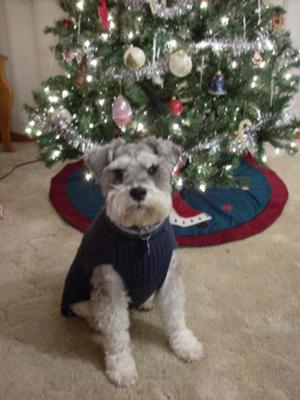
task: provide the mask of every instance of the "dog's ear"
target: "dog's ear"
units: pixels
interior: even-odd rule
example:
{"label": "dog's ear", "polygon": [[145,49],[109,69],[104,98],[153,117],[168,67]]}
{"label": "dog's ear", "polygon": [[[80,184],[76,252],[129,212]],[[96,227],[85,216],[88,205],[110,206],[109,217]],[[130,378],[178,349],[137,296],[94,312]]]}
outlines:
{"label": "dog's ear", "polygon": [[90,170],[96,174],[96,176],[100,176],[105,167],[113,161],[115,152],[118,147],[125,144],[124,140],[120,138],[114,140],[108,144],[103,146],[99,146],[95,145],[84,154],[84,159],[85,163]]}
{"label": "dog's ear", "polygon": [[170,140],[166,140],[159,138],[154,137],[156,136],[150,136],[144,140],[144,143],[151,147],[154,153],[164,158],[170,166],[171,171],[176,166],[182,153],[182,148],[171,141]]}

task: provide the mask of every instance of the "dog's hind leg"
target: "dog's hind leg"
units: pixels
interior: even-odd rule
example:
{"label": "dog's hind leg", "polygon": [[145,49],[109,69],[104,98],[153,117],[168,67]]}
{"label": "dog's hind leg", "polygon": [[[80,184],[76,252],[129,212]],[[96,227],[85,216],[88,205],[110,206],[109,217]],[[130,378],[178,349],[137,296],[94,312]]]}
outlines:
{"label": "dog's hind leg", "polygon": [[111,265],[102,265],[95,269],[91,280],[93,287],[91,300],[93,311],[93,326],[103,334],[104,343],[106,373],[110,380],[117,385],[127,387],[135,383],[137,379],[137,373],[135,363],[131,353],[129,330],[129,314],[128,309],[129,299],[127,295],[121,278]]}
{"label": "dog's hind leg", "polygon": [[184,286],[178,270],[179,264],[178,258],[175,251],[172,258],[170,268],[166,280],[157,297],[156,300],[161,316],[170,340],[170,344],[177,356],[187,361],[195,361],[203,355],[203,351],[202,344],[197,340],[192,331],[187,328],[185,319],[184,302]]}

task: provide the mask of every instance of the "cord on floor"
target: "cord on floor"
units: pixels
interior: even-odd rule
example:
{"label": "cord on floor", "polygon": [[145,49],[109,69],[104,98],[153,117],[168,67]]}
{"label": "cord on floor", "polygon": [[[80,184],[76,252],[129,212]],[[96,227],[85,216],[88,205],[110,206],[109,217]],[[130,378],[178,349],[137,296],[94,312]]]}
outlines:
{"label": "cord on floor", "polygon": [[35,163],[41,161],[40,159],[35,159],[37,160],[34,160],[26,162],[19,164],[14,167],[7,173],[0,177],[0,181],[3,180],[10,175],[17,169],[24,166]]}

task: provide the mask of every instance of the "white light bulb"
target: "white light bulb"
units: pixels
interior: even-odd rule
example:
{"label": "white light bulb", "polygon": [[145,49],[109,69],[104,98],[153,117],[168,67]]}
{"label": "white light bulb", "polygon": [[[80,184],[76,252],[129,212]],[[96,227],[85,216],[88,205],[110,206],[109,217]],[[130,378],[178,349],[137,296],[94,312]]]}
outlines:
{"label": "white light bulb", "polygon": [[92,178],[92,174],[90,173],[86,173],[85,175],[85,179],[88,181],[90,181]]}
{"label": "white light bulb", "polygon": [[59,150],[54,150],[52,154],[52,158],[55,159],[59,157],[61,153],[61,151]]}
{"label": "white light bulb", "polygon": [[60,139],[60,135],[56,135],[55,139],[56,137],[56,140],[59,140]]}
{"label": "white light bulb", "polygon": [[91,60],[90,64],[94,67],[96,67],[98,63],[98,60],[96,59],[92,59],[94,60]]}
{"label": "white light bulb", "polygon": [[50,103],[54,103],[54,104],[59,102],[59,97],[57,96],[49,96],[49,101]]}
{"label": "white light bulb", "polygon": [[228,165],[224,167],[226,168],[225,169],[228,171],[231,169],[232,169],[232,165]]}
{"label": "white light bulb", "polygon": [[138,123],[137,127],[137,131],[139,132],[143,131],[145,127],[143,123]]}
{"label": "white light bulb", "polygon": [[182,188],[183,184],[183,180],[180,176],[177,181],[177,186],[178,188]]}
{"label": "white light bulb", "polygon": [[293,148],[297,147],[297,143],[293,142],[289,145]]}
{"label": "white light bulb", "polygon": [[92,82],[93,81],[93,77],[91,75],[87,75],[86,80],[88,82]]}
{"label": "white light bulb", "polygon": [[49,93],[50,89],[49,87],[45,87],[44,90],[46,93]]}
{"label": "white light bulb", "polygon": [[172,39],[167,42],[167,46],[169,50],[173,50],[177,47],[177,43],[176,39]]}
{"label": "white light bulb", "polygon": [[221,23],[225,26],[227,26],[229,22],[229,17],[227,16],[223,16],[221,19]]}
{"label": "white light bulb", "polygon": [[90,123],[89,126],[90,129],[93,129],[94,128],[94,124],[92,123]]}
{"label": "white light bulb", "polygon": [[237,68],[238,64],[236,61],[233,61],[231,65],[233,69]]}
{"label": "white light bulb", "polygon": [[267,163],[267,159],[268,160],[266,155],[265,154],[262,158],[262,161],[265,163]]}
{"label": "white light bulb", "polygon": [[36,137],[37,135],[38,137],[42,135],[42,131],[40,130],[39,129],[36,133]]}
{"label": "white light bulb", "polygon": [[34,122],[33,120],[29,122],[29,125],[32,127],[36,126],[35,125],[35,120]]}
{"label": "white light bulb", "polygon": [[275,151],[276,154],[279,154],[280,153],[280,149],[278,148],[276,148]]}
{"label": "white light bulb", "polygon": [[286,73],[285,75],[285,79],[288,80],[290,80],[292,76],[292,74],[290,73]]}
{"label": "white light bulb", "polygon": [[172,130],[178,131],[180,128],[179,124],[175,123],[174,123],[172,127],[174,129]]}
{"label": "white light bulb", "polygon": [[131,30],[131,32],[129,32],[128,37],[129,39],[133,39],[134,38],[134,34]]}
{"label": "white light bulb", "polygon": [[199,189],[203,192],[207,191],[206,190],[206,185],[205,184],[201,184],[199,187]]}
{"label": "white light bulb", "polygon": [[107,33],[103,33],[102,32],[101,37],[104,41],[107,41],[109,36]]}
{"label": "white light bulb", "polygon": [[32,133],[32,129],[29,127],[28,126],[25,130],[25,131],[27,134],[31,134]]}
{"label": "white light bulb", "polygon": [[49,108],[49,112],[52,113],[54,112],[54,108],[52,106]]}
{"label": "white light bulb", "polygon": [[77,3],[77,8],[81,11],[83,11],[84,7],[84,0],[79,0]]}
{"label": "white light bulb", "polygon": [[208,2],[206,1],[202,1],[200,5],[200,8],[203,9],[207,9],[208,5]]}
{"label": "white light bulb", "polygon": [[105,99],[99,99],[99,101],[98,102],[100,106],[103,106],[105,102]]}
{"label": "white light bulb", "polygon": [[84,43],[84,45],[85,47],[89,47],[91,43],[89,40],[86,40]]}
{"label": "white light bulb", "polygon": [[63,90],[62,95],[63,98],[67,98],[69,94],[70,93],[66,90]]}

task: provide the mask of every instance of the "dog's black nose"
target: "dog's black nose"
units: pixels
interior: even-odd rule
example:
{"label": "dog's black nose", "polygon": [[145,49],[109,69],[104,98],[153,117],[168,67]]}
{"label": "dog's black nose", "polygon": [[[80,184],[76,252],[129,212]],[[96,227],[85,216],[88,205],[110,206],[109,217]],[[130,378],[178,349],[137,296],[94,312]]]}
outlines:
{"label": "dog's black nose", "polygon": [[130,194],[133,199],[137,201],[143,201],[145,199],[147,192],[143,187],[137,187],[130,190]]}

